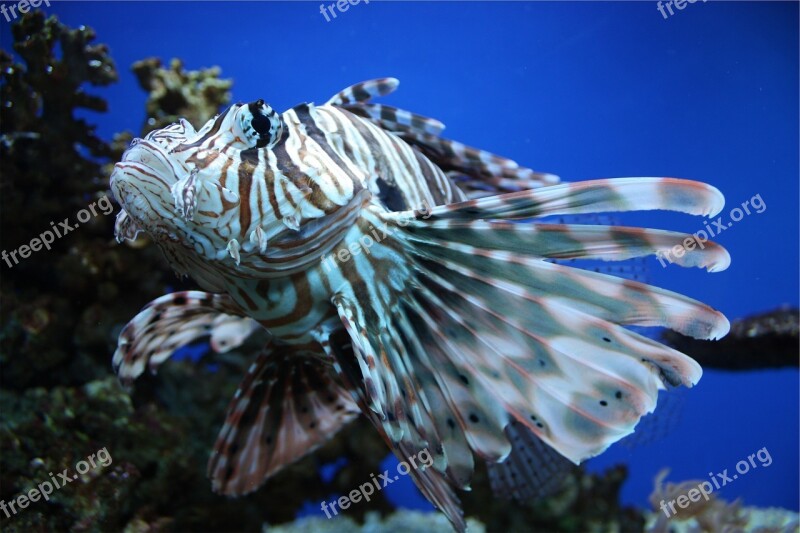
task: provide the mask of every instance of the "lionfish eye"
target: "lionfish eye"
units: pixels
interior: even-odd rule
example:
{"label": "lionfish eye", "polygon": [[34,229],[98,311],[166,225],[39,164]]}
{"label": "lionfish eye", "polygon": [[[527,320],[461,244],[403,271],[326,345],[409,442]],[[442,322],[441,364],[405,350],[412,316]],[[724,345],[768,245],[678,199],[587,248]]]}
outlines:
{"label": "lionfish eye", "polygon": [[241,114],[241,127],[249,143],[257,148],[271,148],[277,144],[281,137],[283,132],[283,127],[282,120],[279,114],[261,99],[257,101],[247,104],[246,109]]}

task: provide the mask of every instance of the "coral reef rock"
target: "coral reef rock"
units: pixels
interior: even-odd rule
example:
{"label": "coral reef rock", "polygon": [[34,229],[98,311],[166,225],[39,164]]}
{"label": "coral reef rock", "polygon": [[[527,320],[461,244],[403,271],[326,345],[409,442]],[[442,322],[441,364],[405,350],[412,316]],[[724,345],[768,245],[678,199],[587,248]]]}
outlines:
{"label": "coral reef rock", "polygon": [[691,480],[678,483],[663,483],[670,469],[663,469],[656,476],[654,490],[649,499],[654,512],[647,517],[646,532],[651,533],[707,533],[744,531],[763,533],[796,533],[800,528],[800,515],[796,512],[778,508],[766,508],[744,507],[739,499],[731,503],[717,497],[716,493],[710,492],[707,498],[700,496],[697,502],[689,500],[685,508],[675,507],[678,512],[671,516],[666,515],[671,512],[668,506],[666,511],[660,509],[661,502],[671,502],[682,496],[686,497],[690,490],[696,490],[706,480]]}
{"label": "coral reef rock", "polygon": [[789,308],[781,309],[736,320],[732,323],[730,333],[725,337],[717,341],[696,340],[671,331],[664,332],[663,337],[665,342],[695,359],[702,367],[730,370],[750,370],[768,368],[797,367],[800,362],[798,346],[800,327],[800,310]]}
{"label": "coral reef rock", "polygon": [[233,84],[232,80],[219,79],[220,69],[215,67],[198,71],[184,71],[182,61],[173,58],[168,69],[162,68],[161,60],[157,58],[148,58],[135,63],[132,68],[142,88],[150,94],[146,104],[148,118],[143,129],[144,133],[175,123],[181,118],[187,119],[192,124],[197,127],[219,112],[220,107],[230,102],[230,89]]}
{"label": "coral reef rock", "polygon": [[[347,516],[332,517],[331,519],[315,517],[302,518],[292,523],[275,526],[264,525],[262,533],[304,533],[310,531],[317,533],[340,533],[345,531],[357,533],[453,533],[452,527],[444,515],[440,513],[399,510],[382,519],[378,512],[367,513],[364,523],[360,525]],[[483,533],[487,530],[481,523],[473,518],[468,518],[467,523],[469,533]]]}

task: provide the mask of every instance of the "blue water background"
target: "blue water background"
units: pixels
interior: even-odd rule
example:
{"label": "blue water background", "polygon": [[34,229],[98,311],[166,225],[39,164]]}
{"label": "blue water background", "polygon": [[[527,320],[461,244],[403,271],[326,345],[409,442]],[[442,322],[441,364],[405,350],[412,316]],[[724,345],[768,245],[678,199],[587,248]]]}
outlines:
{"label": "blue water background", "polygon": [[[787,304],[798,306],[798,4],[787,2],[696,2],[665,21],[653,2],[469,3],[373,2],[354,6],[327,23],[316,2],[268,3],[160,2],[54,3],[49,10],[71,26],[86,24],[96,29],[99,42],[108,43],[122,75],[120,83],[104,89],[89,89],[110,101],[109,114],[83,113],[106,139],[122,129],[138,131],[143,121],[145,98],[128,66],[147,56],[182,57],[188,69],[219,65],[225,77],[234,78],[234,102],[263,98],[280,110],[303,101],[321,102],[348,84],[380,76],[397,76],[403,83],[386,102],[443,120],[449,137],[513,158],[536,169],[556,173],[567,180],[623,176],[674,176],[706,180],[725,193],[728,211],[759,193],[767,207],[763,213],[746,216],[718,237],[734,258],[728,271],[713,274],[650,263],[650,282],[708,302],[733,319]],[[795,369],[736,373],[707,370],[698,387],[683,393],[680,423],[661,441],[632,448],[617,446],[588,464],[594,471],[622,461],[630,466],[630,478],[623,488],[623,501],[645,506],[655,472],[668,465],[672,470],[669,480],[704,479],[727,468],[731,475],[737,462],[766,446],[774,463],[754,469],[719,491],[724,499],[742,497],[747,504],[798,509],[798,375]],[[694,232],[704,227],[702,218],[658,212],[625,219],[646,225]],[[428,508],[405,479],[392,487],[392,498],[408,506]],[[9,49],[9,25],[0,18],[0,42]]]}

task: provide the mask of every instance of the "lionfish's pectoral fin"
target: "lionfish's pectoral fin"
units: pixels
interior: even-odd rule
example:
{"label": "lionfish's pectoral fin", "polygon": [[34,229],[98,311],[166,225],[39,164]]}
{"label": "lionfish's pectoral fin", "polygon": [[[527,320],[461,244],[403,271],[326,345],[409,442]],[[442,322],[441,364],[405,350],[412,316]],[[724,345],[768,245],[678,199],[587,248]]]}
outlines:
{"label": "lionfish's pectoral fin", "polygon": [[286,345],[269,345],[258,356],[246,375],[229,406],[225,423],[218,437],[208,464],[208,474],[215,492],[231,496],[244,494],[254,491],[276,472],[296,461],[325,443],[360,412],[350,393],[333,378],[331,366],[321,359],[322,353],[314,354]]}
{"label": "lionfish's pectoral fin", "polygon": [[[178,349],[204,337],[215,336],[216,326],[222,317],[229,317],[227,323],[234,319],[245,324],[240,324],[239,331],[250,327],[251,332],[259,327],[251,319],[241,316],[241,312],[228,296],[198,291],[183,291],[164,295],[149,303],[124,327],[119,336],[117,349],[113,357],[112,365],[120,380],[125,384],[129,384],[143,373],[147,367],[152,373]],[[247,337],[239,337],[235,340],[240,343]],[[235,346],[227,346],[229,350]]]}
{"label": "lionfish's pectoral fin", "polygon": [[[553,257],[619,260],[646,256],[682,243],[688,235],[633,228],[592,228],[515,224],[499,219],[612,211],[663,209],[706,215],[718,212],[724,200],[716,189],[700,183],[674,179],[639,178],[581,182],[437,207],[395,231],[395,238],[405,242],[415,267],[413,300],[421,309],[420,316],[434,317],[428,332],[445,331],[447,335],[431,336],[428,345],[437,344],[465,377],[472,375],[470,389],[486,388],[491,399],[555,450],[576,463],[600,453],[610,445],[631,432],[642,416],[654,410],[659,390],[668,384],[692,386],[702,376],[700,365],[685,355],[630,330],[623,326],[663,326],[697,338],[718,338],[726,334],[730,325],[721,313],[688,297],[629,280],[546,262]],[[723,248],[713,245],[686,253],[682,266],[704,266],[711,271],[725,269],[730,258]],[[395,214],[390,217],[397,222],[408,214]]]}
{"label": "lionfish's pectoral fin", "polygon": [[[462,434],[454,427],[447,424],[452,421],[445,401],[432,373],[419,363],[415,354],[412,361],[402,362],[398,343],[402,342],[396,330],[389,323],[385,329],[377,325],[382,321],[372,313],[378,310],[361,304],[359,300],[339,294],[334,300],[351,342],[331,339],[329,347],[337,362],[336,368],[342,379],[356,392],[362,411],[382,436],[393,453],[401,460],[412,464],[411,458],[416,459],[417,468],[410,468],[409,473],[417,486],[428,500],[444,513],[458,531],[465,531],[466,525],[458,496],[453,489],[453,485],[466,489],[473,470],[473,457]],[[427,454],[429,467],[420,467],[421,453]]]}
{"label": "lionfish's pectoral fin", "polygon": [[[715,188],[679,179],[630,179],[561,185],[404,213],[368,211],[361,215],[375,227],[387,224],[387,241],[373,245],[370,260],[340,268],[348,281],[332,299],[353,342],[353,361],[338,357],[342,372],[360,389],[365,407],[401,459],[426,448],[434,458],[432,470],[458,487],[467,487],[473,468],[472,452],[489,462],[502,463],[495,470],[495,483],[500,490],[520,493],[522,488],[500,480],[505,473],[526,477],[520,459],[534,459],[511,450],[515,437],[530,440],[526,430],[575,464],[596,455],[632,431],[642,416],[654,410],[659,390],[669,385],[694,385],[702,375],[700,365],[683,354],[626,328],[630,325],[663,326],[700,338],[718,338],[729,330],[724,315],[693,299],[637,282],[547,262],[558,257],[616,260],[647,256],[683,241],[685,235],[607,227],[599,232],[578,227],[530,226],[497,219],[652,209],[665,209],[707,215],[720,210],[723,199]],[[718,245],[693,250],[681,265],[702,265],[713,271],[727,266],[728,254]],[[436,496],[418,484],[436,504]],[[450,511],[450,520],[459,521],[456,511]],[[535,472],[526,476],[535,484]]]}
{"label": "lionfish's pectoral fin", "polygon": [[224,314],[220,314],[212,320],[210,331],[211,331],[210,346],[217,353],[224,353],[232,350],[240,346],[256,331],[262,327],[258,322],[248,317],[243,317]]}

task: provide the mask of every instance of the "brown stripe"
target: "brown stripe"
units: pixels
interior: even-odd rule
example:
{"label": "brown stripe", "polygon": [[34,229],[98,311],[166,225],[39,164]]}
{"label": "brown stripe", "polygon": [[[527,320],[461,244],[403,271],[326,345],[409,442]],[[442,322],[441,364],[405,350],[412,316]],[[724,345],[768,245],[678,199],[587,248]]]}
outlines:
{"label": "brown stripe", "polygon": [[[293,162],[286,148],[286,143],[282,142],[277,145],[273,150],[276,158],[276,165],[281,174],[298,187],[305,185],[311,189],[311,194],[307,194],[305,199],[317,208],[327,213],[338,208],[338,206],[329,200],[317,183],[310,179],[306,173]],[[302,155],[308,151],[305,145],[304,135],[300,132],[292,130],[287,135],[297,135],[301,145],[298,151],[298,159],[302,160]],[[280,215],[277,204],[273,205],[276,215]]]}
{"label": "brown stripe", "polygon": [[220,186],[224,188],[226,187],[227,177],[228,171],[230,167],[233,163],[233,159],[228,157],[222,168],[220,173],[219,182]]}
{"label": "brown stripe", "polygon": [[252,181],[252,177],[258,164],[258,151],[254,149],[241,151],[240,154],[241,162],[238,169],[238,173],[240,205],[239,213],[240,223],[240,234],[243,238],[250,226],[252,217],[250,203],[250,197]]}
{"label": "brown stripe", "polygon": [[[291,312],[279,318],[261,320],[267,329],[290,325],[303,319],[308,315],[311,310],[312,304],[312,295],[308,278],[305,272],[299,272],[291,275],[290,280],[295,289],[296,303]],[[268,282],[259,282],[257,289],[259,295],[265,297],[268,289]]]}

